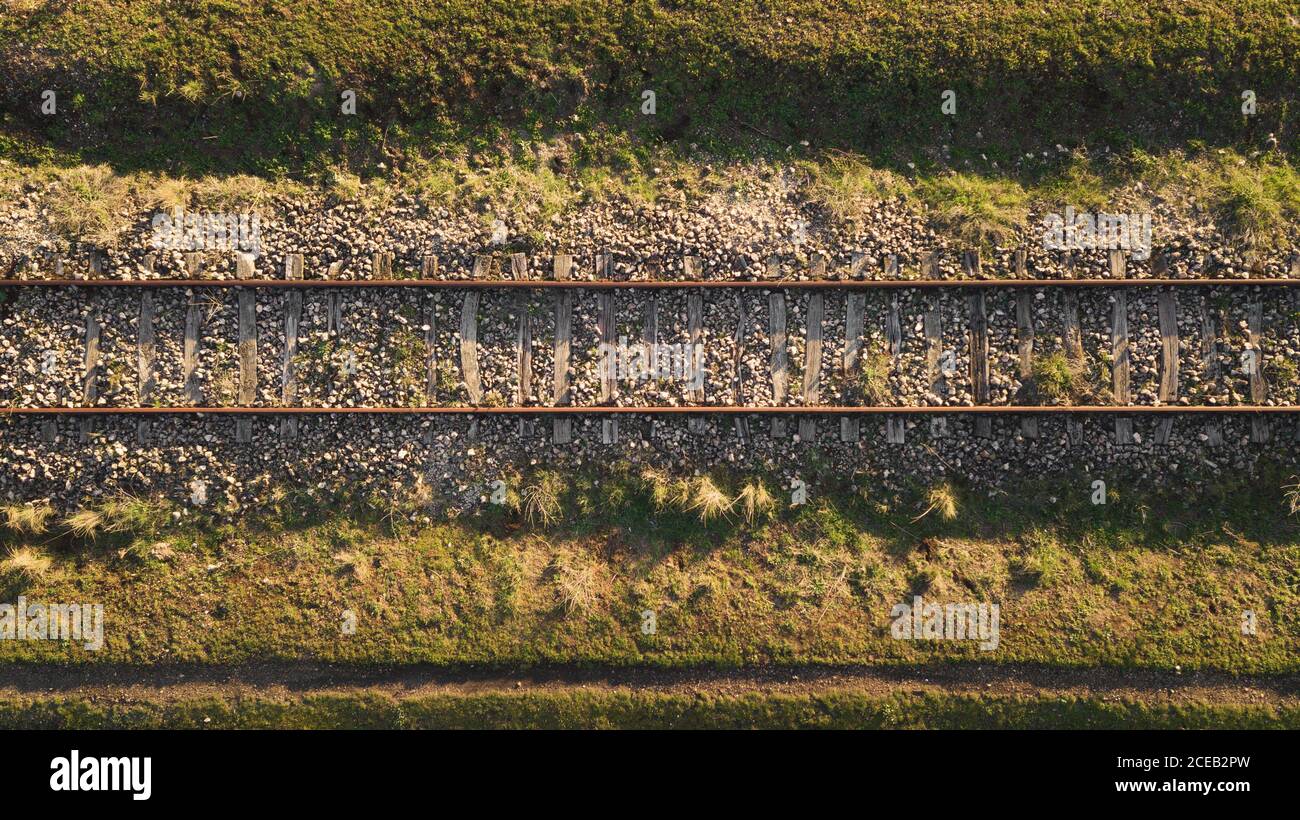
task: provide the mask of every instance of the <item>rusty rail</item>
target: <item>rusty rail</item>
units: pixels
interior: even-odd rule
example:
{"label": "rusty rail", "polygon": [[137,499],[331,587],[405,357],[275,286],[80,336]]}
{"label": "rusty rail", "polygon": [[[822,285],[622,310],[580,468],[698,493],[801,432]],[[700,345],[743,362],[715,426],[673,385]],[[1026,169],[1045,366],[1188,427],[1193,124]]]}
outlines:
{"label": "rusty rail", "polygon": [[0,279],[0,287],[141,287],[146,288],[169,287],[333,288],[374,287],[396,287],[469,289],[687,289],[692,288],[829,289],[988,288],[1059,287],[1072,288],[1121,287],[1207,287],[1300,286],[1300,278],[1182,279],[1158,278],[1134,279],[1016,279],[867,279],[691,280],[594,280],[374,279]]}
{"label": "rusty rail", "polygon": [[1052,414],[1127,415],[1215,415],[1300,414],[1300,406],[1177,406],[1094,405],[1080,406],[1058,405],[1040,406],[1022,405],[1000,406],[785,406],[680,405],[651,407],[603,406],[489,406],[387,407],[266,407],[244,406],[200,407],[0,407],[0,415],[57,415],[80,416],[120,415],[341,415],[364,414],[395,415],[511,415],[534,416],[561,415],[710,415],[820,415],[841,416],[864,415],[1025,415]]}

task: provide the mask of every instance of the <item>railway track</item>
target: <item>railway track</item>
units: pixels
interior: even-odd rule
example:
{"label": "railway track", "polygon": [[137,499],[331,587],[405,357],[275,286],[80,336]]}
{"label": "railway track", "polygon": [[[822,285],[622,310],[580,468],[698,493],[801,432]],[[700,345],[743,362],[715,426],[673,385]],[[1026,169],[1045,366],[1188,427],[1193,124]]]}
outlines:
{"label": "railway track", "polygon": [[[905,417],[973,415],[976,436],[991,437],[993,416],[1020,416],[1020,435],[1036,438],[1038,415],[1113,415],[1116,444],[1132,442],[1132,416],[1156,415],[1156,442],[1168,439],[1175,415],[1202,416],[1210,445],[1220,443],[1219,416],[1250,413],[1252,441],[1268,441],[1271,416],[1300,412],[1293,358],[1300,344],[1300,281],[1282,279],[1125,279],[1122,256],[1112,262],[1113,279],[1008,279],[611,280],[597,257],[595,280],[571,279],[572,258],[556,257],[551,279],[303,279],[301,258],[288,258],[285,279],[6,280],[0,283],[0,379],[0,415],[83,416],[83,439],[99,415],[139,415],[141,439],[148,437],[148,417],[171,414],[233,415],[236,440],[250,441],[253,415],[282,416],[282,436],[296,436],[295,416],[329,414],[511,415],[552,418],[554,442],[572,441],[572,416],[601,415],[601,440],[615,443],[619,416],[734,415],[737,434],[748,437],[752,420],[768,416],[772,436],[788,436],[787,415],[804,441],[818,437],[817,416],[838,416],[840,441],[859,440],[859,417],[884,415],[887,441],[902,444]],[[1042,389],[1053,377],[1084,396]],[[1082,425],[1067,420],[1072,439]]]}

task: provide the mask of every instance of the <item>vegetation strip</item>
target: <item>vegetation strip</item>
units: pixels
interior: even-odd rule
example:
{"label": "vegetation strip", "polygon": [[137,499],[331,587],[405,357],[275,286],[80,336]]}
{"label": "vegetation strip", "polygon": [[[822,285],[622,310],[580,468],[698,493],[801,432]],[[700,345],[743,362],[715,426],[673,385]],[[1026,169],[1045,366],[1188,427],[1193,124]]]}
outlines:
{"label": "vegetation strip", "polygon": [[1300,706],[1273,707],[1255,704],[1169,704],[1113,699],[1045,696],[954,695],[941,693],[899,694],[881,697],[836,689],[814,694],[672,694],[625,690],[609,692],[483,692],[449,695],[388,695],[363,691],[316,694],[204,696],[174,700],[145,698],[113,700],[55,696],[7,698],[0,706],[0,727],[82,729],[106,728],[279,729],[342,728],[434,729],[447,728],[512,729],[534,728],[685,729],[855,729],[874,728],[921,729],[1029,728],[1046,729],[1292,729],[1300,727]]}
{"label": "vegetation strip", "polygon": [[[1058,668],[1078,676],[1088,666],[1177,677],[1199,670],[1248,675],[1296,675],[1295,569],[1298,498],[1294,479],[1263,475],[1227,485],[1188,475],[1192,488],[1152,493],[1148,482],[1105,473],[1104,505],[1088,482],[987,492],[942,482],[901,494],[870,484],[813,490],[806,504],[791,509],[787,490],[768,477],[720,474],[676,477],[649,467],[631,476],[609,467],[595,474],[547,469],[504,478],[502,503],[434,519],[426,500],[311,498],[302,492],[273,494],[268,507],[233,518],[155,500],[115,498],[66,514],[46,504],[7,504],[0,531],[9,553],[0,564],[0,602],[98,601],[104,608],[104,649],[94,652],[65,641],[0,640],[0,661],[36,669],[65,665],[85,672],[183,664],[214,668],[356,666],[513,669],[549,666],[662,670],[937,665]],[[936,602],[988,601],[1002,606],[1000,646],[987,652],[970,641],[898,641],[891,633],[892,608],[917,596]],[[646,611],[655,613],[654,629],[643,632]]]}

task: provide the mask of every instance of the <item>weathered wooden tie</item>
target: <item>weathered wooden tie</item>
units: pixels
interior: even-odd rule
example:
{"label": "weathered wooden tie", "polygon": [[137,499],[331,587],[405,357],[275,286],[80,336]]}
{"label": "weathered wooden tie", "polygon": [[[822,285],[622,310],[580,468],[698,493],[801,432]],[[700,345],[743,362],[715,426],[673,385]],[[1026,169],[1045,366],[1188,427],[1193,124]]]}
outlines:
{"label": "weathered wooden tie", "polygon": [[[553,402],[555,406],[568,406],[571,402],[570,376],[571,327],[572,321],[572,290],[564,289],[555,294],[555,329],[553,359]],[[572,417],[553,418],[553,443],[558,444],[567,444],[572,442]],[[571,255],[556,255],[553,261],[553,275],[556,280],[568,280],[571,276],[573,260]]]}
{"label": "weathered wooden tie", "polygon": [[[1032,308],[1034,295],[1027,290],[1019,290],[1017,294],[1018,376],[1022,383],[1028,383],[1033,375],[1033,355],[1035,336]],[[1026,439],[1037,439],[1039,435],[1038,418],[1027,416],[1021,420],[1021,434]],[[1023,254],[1022,250],[1018,255]]]}
{"label": "weathered wooden tie", "polygon": [[[286,294],[285,303],[285,345],[282,358],[281,379],[281,401],[284,406],[292,406],[298,403],[298,392],[296,363],[299,347],[299,334],[303,305],[303,299],[301,290],[293,290]],[[297,438],[299,430],[297,417],[286,416],[281,419],[280,429],[281,437],[287,439]]]}
{"label": "weathered wooden tie", "polygon": [[[809,295],[806,313],[805,357],[801,392],[804,405],[812,406],[820,403],[821,369],[823,356],[824,316],[824,300],[822,292],[815,292]],[[802,442],[815,442],[817,435],[817,416],[800,416],[799,421],[799,437]]]}
{"label": "weathered wooden tie", "polygon": [[251,253],[241,252],[235,252],[235,278],[242,280],[255,278],[256,273],[255,264],[255,255]]}
{"label": "weathered wooden tie", "polygon": [[[929,392],[934,396],[933,400],[927,398],[926,405],[934,401],[943,405],[947,383],[941,367],[943,341],[941,311],[935,306],[923,315],[923,332],[926,343],[926,356],[927,384]],[[947,427],[942,418],[934,418],[931,427],[934,436],[946,435]],[[937,276],[937,259],[935,263]]]}
{"label": "weathered wooden tie", "polygon": [[[974,404],[978,406],[988,405],[991,399],[990,389],[988,324],[986,310],[985,291],[981,289],[968,295],[969,325],[970,375]],[[986,415],[980,415],[975,418],[975,434],[979,437],[992,438],[992,418]]]}
{"label": "weathered wooden tie", "polygon": [[[425,304],[425,377],[424,405],[429,406],[438,405],[438,378],[437,335],[436,337],[438,295],[434,294],[430,297],[426,297]],[[435,437],[435,431],[432,425],[425,428],[424,439],[426,444],[433,445]]]}
{"label": "weathered wooden tie", "polygon": [[[237,403],[241,406],[252,406],[256,401],[257,373],[257,350],[256,295],[254,289],[242,288],[238,290],[238,343],[239,373]],[[235,439],[239,443],[251,443],[253,434],[253,417],[238,417],[236,421]]]}
{"label": "weathered wooden tie", "polygon": [[[1067,288],[1062,295],[1062,318],[1065,353],[1066,357],[1074,367],[1081,368],[1085,366],[1085,356],[1082,341],[1082,332],[1080,323],[1077,292]],[[1083,440],[1083,423],[1077,416],[1068,416],[1066,422],[1068,442],[1073,445],[1081,445]]]}
{"label": "weathered wooden tie", "polygon": [[[460,345],[460,360],[462,380],[469,405],[477,406],[482,403],[483,392],[478,360],[477,317],[480,295],[478,290],[470,290],[463,296],[459,329]],[[471,441],[477,438],[479,425],[477,417],[470,417],[467,434]]]}
{"label": "weathered wooden tie", "polygon": [[[746,384],[743,372],[744,366],[744,354],[748,323],[745,300],[742,294],[736,293],[734,299],[737,321],[736,329],[733,338],[732,365],[732,388],[735,403],[743,406],[746,402]],[[736,415],[733,420],[735,432],[742,444],[748,444],[751,437],[749,421],[746,416]]]}
{"label": "weathered wooden tie", "polygon": [[943,349],[942,328],[942,319],[940,310],[936,306],[923,314],[923,332],[926,344],[926,364],[927,386],[941,404],[946,392],[946,385],[941,368],[941,361]]}
{"label": "weathered wooden tie", "polygon": [[[688,400],[697,405],[705,404],[703,332],[703,291],[693,290],[687,294],[687,315],[688,347],[686,358],[688,365],[686,375],[688,380],[686,393]],[[699,257],[689,256],[683,259],[683,272],[688,279],[695,280],[702,277],[702,261]],[[701,416],[692,416],[688,421],[688,431],[695,435],[702,435],[706,429],[706,419]]]}
{"label": "weathered wooden tie", "polygon": [[[844,386],[841,397],[841,404],[849,404],[852,386],[860,380],[862,369],[862,357],[865,305],[866,295],[861,292],[851,292],[846,295],[845,342],[842,362],[842,382]],[[847,416],[840,419],[840,437],[842,442],[857,442],[860,437],[860,418]]]}
{"label": "weathered wooden tie", "polygon": [[[1251,403],[1262,406],[1267,400],[1267,386],[1264,374],[1264,353],[1262,345],[1263,327],[1263,303],[1258,301],[1247,304],[1247,331],[1249,347],[1254,352],[1250,359],[1249,380]],[[1254,415],[1251,419],[1251,442],[1256,443],[1266,443],[1270,437],[1270,428],[1268,420],[1262,415]]]}
{"label": "weathered wooden tie", "polygon": [[[142,294],[137,335],[137,406],[152,406],[156,400],[157,380],[155,364],[156,360],[156,334],[153,295],[147,290]],[[149,419],[143,417],[137,421],[137,441],[142,444],[147,443],[149,436]]]}
{"label": "weathered wooden tie", "polygon": [[[642,337],[642,348],[643,360],[652,372],[655,365],[658,347],[658,315],[657,311],[658,295],[651,292],[644,305]],[[647,420],[648,428],[648,435],[653,438],[656,434],[656,420],[650,416]],[[635,374],[635,378],[640,378],[642,374]]]}
{"label": "weathered wooden tie", "polygon": [[182,354],[182,377],[185,399],[192,405],[200,405],[204,404],[203,393],[198,374],[198,357],[203,316],[202,307],[199,303],[192,301],[187,305]]}
{"label": "weathered wooden tie", "polygon": [[[1207,294],[1202,297],[1200,307],[1201,329],[1201,349],[1202,375],[1205,383],[1212,386],[1217,384],[1221,377],[1221,370],[1218,359],[1218,346],[1219,328],[1221,323],[1217,310],[1211,305],[1211,297]],[[1220,419],[1210,415],[1205,422],[1204,431],[1207,446],[1215,447],[1223,445],[1222,423]]]}
{"label": "weathered wooden tie", "polygon": [[[336,289],[330,289],[326,296],[326,330],[328,335],[333,338],[339,337],[342,332],[342,292]],[[342,262],[333,262],[327,268],[325,279],[338,279],[341,272]]]}
{"label": "weathered wooden tie", "polygon": [[[783,292],[772,292],[769,297],[770,374],[774,406],[786,405],[788,396],[788,353],[785,296]],[[785,417],[773,415],[769,429],[773,438],[783,438],[786,434]]]}
{"label": "weathered wooden tie", "polygon": [[422,259],[419,277],[422,279],[435,279],[438,272],[438,259],[436,255],[430,254],[426,254]]}
{"label": "weathered wooden tie", "polygon": [[[83,364],[82,405],[87,407],[96,406],[98,399],[98,384],[101,365],[100,343],[101,339],[101,328],[98,304],[92,301],[86,317]],[[94,418],[86,417],[79,420],[79,436],[82,443],[88,442],[94,427]]]}
{"label": "weathered wooden tie", "polygon": [[[606,290],[597,293],[597,333],[599,340],[599,381],[598,402],[602,405],[614,404],[618,394],[617,383],[617,372],[616,305],[614,292]],[[618,419],[611,416],[601,418],[601,439],[603,444],[612,444],[618,441],[619,434]]]}
{"label": "weathered wooden tie", "polygon": [[[891,374],[897,366],[902,349],[902,327],[897,294],[892,294],[885,324],[885,335],[887,352],[890,359]],[[905,419],[900,416],[887,416],[886,422],[886,443],[900,445],[905,443]],[[896,270],[896,259],[890,257],[894,267]]]}
{"label": "weathered wooden tie", "polygon": [[[532,318],[530,314],[530,295],[527,291],[517,295],[515,305],[517,314],[516,353],[518,380],[515,398],[517,406],[527,406],[531,400],[533,375],[532,352],[533,337]],[[519,433],[522,439],[530,437],[533,431],[532,419],[522,417],[519,421]]]}
{"label": "weathered wooden tie", "polygon": [[[1112,383],[1115,405],[1127,405],[1131,400],[1130,386],[1131,354],[1127,315],[1127,294],[1124,289],[1120,289],[1115,293],[1112,320]],[[1117,445],[1129,445],[1133,443],[1133,432],[1132,419],[1128,417],[1116,417],[1114,424],[1115,441]]]}
{"label": "weathered wooden tie", "polygon": [[[1158,400],[1162,405],[1177,402],[1179,377],[1179,340],[1177,318],[1177,305],[1175,293],[1167,289],[1160,292],[1157,298],[1158,320],[1162,346]],[[1172,416],[1159,418],[1156,425],[1155,442],[1160,445],[1167,445],[1171,436],[1174,420]]]}

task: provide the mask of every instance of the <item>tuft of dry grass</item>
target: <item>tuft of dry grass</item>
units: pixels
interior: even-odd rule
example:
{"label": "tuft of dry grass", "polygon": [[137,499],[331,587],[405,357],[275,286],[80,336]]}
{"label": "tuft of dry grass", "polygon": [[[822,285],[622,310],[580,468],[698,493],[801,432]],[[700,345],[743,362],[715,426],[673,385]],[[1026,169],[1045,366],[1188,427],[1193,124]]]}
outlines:
{"label": "tuft of dry grass", "polygon": [[561,606],[567,616],[588,612],[597,597],[598,578],[595,563],[576,561],[573,556],[563,552],[552,560],[553,581]]}
{"label": "tuft of dry grass", "polygon": [[959,507],[957,494],[955,488],[948,482],[941,482],[931,487],[927,490],[925,499],[928,505],[925,510],[911,521],[917,522],[932,512],[937,512],[940,518],[945,521],[953,521],[957,516]]}
{"label": "tuft of dry grass", "polygon": [[560,498],[562,483],[558,474],[547,472],[539,476],[536,482],[525,487],[522,492],[522,510],[526,519],[531,525],[547,527],[558,521],[562,510]]}
{"label": "tuft of dry grass", "polygon": [[9,504],[2,508],[7,528],[15,532],[23,532],[31,534],[39,534],[45,532],[50,518],[54,515],[54,511],[47,501],[43,501],[33,504]]}
{"label": "tuft of dry grass", "polygon": [[83,239],[101,247],[112,245],[128,224],[122,215],[132,205],[132,186],[126,178],[118,175],[107,165],[81,166],[58,170],[56,192],[48,199],[48,216],[51,227],[58,233]]}
{"label": "tuft of dry grass", "polygon": [[663,510],[672,503],[677,493],[677,486],[668,476],[658,469],[647,467],[641,471],[640,478],[647,490],[654,506],[659,510]]}
{"label": "tuft of dry grass", "polygon": [[689,494],[684,509],[695,512],[703,523],[707,523],[713,520],[726,516],[733,503],[711,478],[704,476],[700,476],[693,482],[686,483],[685,490]]}
{"label": "tuft of dry grass", "polygon": [[753,524],[757,520],[768,517],[775,511],[776,505],[775,499],[762,481],[757,479],[748,483],[743,487],[733,503],[739,506],[742,517],[749,524]]}
{"label": "tuft of dry grass", "polygon": [[97,509],[102,519],[104,529],[109,532],[117,533],[121,532],[144,533],[156,531],[166,525],[168,518],[168,507],[165,501],[159,499],[138,497],[124,493],[120,493],[103,501]]}
{"label": "tuft of dry grass", "polygon": [[81,538],[95,538],[104,527],[105,523],[104,515],[94,508],[86,507],[64,518],[63,523],[67,530],[75,536]]}
{"label": "tuft of dry grass", "polygon": [[860,219],[870,204],[909,195],[912,187],[904,178],[888,170],[875,168],[859,157],[841,152],[832,152],[820,162],[805,162],[800,164],[809,176],[804,192],[809,199],[819,204],[835,217],[842,220]]}
{"label": "tuft of dry grass", "polygon": [[29,581],[36,581],[47,575],[51,568],[53,563],[51,558],[38,548],[24,546],[11,548],[5,558],[0,561],[0,573],[9,576],[17,576]]}
{"label": "tuft of dry grass", "polygon": [[1290,515],[1295,515],[1300,512],[1300,477],[1294,476],[1289,479],[1293,482],[1283,486],[1284,494],[1284,498],[1287,504],[1288,511]]}

